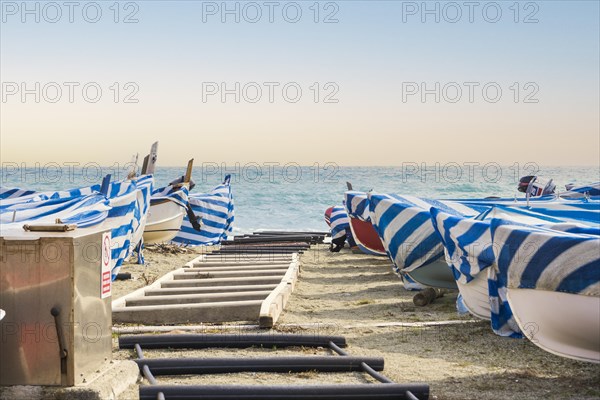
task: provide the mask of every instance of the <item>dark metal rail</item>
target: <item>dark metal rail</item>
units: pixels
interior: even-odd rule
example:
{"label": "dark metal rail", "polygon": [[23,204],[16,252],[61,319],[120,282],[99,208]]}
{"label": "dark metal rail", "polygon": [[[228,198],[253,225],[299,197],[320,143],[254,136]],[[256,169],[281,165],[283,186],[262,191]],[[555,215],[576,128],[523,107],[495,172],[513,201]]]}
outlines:
{"label": "dark metal rail", "polygon": [[[247,399],[292,400],[389,399],[425,400],[429,398],[429,386],[425,384],[396,384],[376,371],[383,371],[383,359],[370,357],[351,357],[341,348],[346,346],[346,338],[338,336],[316,336],[288,334],[283,335],[249,334],[240,335],[222,334],[208,335],[165,335],[121,336],[118,341],[121,348],[135,349],[138,358],[136,361],[143,375],[151,385],[139,387],[140,400],[187,400],[200,397],[205,400],[243,400]],[[232,385],[158,385],[154,375],[205,374],[244,372],[297,372],[313,370],[323,372],[342,372],[363,371],[382,383],[380,384],[307,385],[301,386],[274,385],[264,386]],[[142,347],[151,348],[205,348],[212,347],[243,348],[255,346],[274,347],[323,347],[337,353],[340,357],[322,356],[250,358],[195,358],[149,359],[144,358]]]}
{"label": "dark metal rail", "polygon": [[[362,361],[361,364],[361,370],[367,373],[375,379],[382,383],[394,383],[390,379],[376,372],[376,370],[371,366],[374,364]],[[333,351],[340,355],[345,357],[349,357],[348,353],[344,351],[333,342],[329,342],[329,348]]]}
{"label": "dark metal rail", "polygon": [[223,249],[217,250],[211,254],[219,255],[224,256],[228,255],[253,256],[262,255],[283,256],[287,256],[291,257],[294,253],[303,254],[306,249],[301,248],[291,249],[286,248],[282,249],[269,248],[265,248],[249,249],[246,248],[242,249]]}
{"label": "dark metal rail", "polygon": [[363,400],[388,400],[411,399],[411,395],[415,398],[420,400],[429,398],[429,390],[427,385],[411,384],[358,384],[316,385],[294,386],[290,385],[264,386],[236,385],[194,385],[188,386],[172,385],[140,386],[140,400],[156,400],[159,393],[163,393],[167,400],[188,400],[192,399],[215,400],[255,400],[259,399],[278,400],[338,400],[342,399]]}
{"label": "dark metal rail", "polygon": [[291,234],[289,235],[260,235],[244,236],[242,237],[238,236],[231,240],[225,240],[220,243],[226,245],[245,243],[249,244],[252,243],[264,243],[287,242],[294,241],[299,242],[316,243],[323,242],[325,235],[307,235],[297,234],[293,235]]}
{"label": "dark metal rail", "polygon": [[123,349],[134,349],[136,344],[148,349],[165,348],[209,348],[213,347],[220,348],[244,348],[256,346],[259,347],[319,347],[328,348],[331,341],[340,347],[346,347],[346,341],[344,337],[338,336],[299,335],[289,334],[216,334],[194,335],[182,334],[180,335],[163,335],[121,336],[119,339],[119,346]]}
{"label": "dark metal rail", "polygon": [[295,357],[272,357],[242,358],[236,357],[210,358],[175,358],[139,359],[135,360],[140,368],[149,367],[154,375],[213,374],[248,372],[268,372],[279,373],[316,371],[323,372],[358,372],[363,371],[364,365],[368,364],[378,371],[382,371],[384,367],[384,358],[366,357],[359,357],[303,356]]}
{"label": "dark metal rail", "polygon": [[326,236],[330,234],[330,232],[322,231],[315,232],[307,231],[256,231],[252,233],[254,234],[252,235],[297,235],[320,236]]}

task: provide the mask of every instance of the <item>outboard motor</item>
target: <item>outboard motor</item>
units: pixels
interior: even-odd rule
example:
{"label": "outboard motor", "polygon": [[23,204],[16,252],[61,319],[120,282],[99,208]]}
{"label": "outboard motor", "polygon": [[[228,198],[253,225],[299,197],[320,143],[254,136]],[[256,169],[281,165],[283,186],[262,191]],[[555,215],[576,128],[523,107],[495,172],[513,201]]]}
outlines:
{"label": "outboard motor", "polygon": [[530,175],[521,178],[518,185],[518,191],[527,194],[532,197],[537,197],[551,194],[555,193],[556,184],[555,186],[552,179],[548,180],[541,178],[537,176]]}

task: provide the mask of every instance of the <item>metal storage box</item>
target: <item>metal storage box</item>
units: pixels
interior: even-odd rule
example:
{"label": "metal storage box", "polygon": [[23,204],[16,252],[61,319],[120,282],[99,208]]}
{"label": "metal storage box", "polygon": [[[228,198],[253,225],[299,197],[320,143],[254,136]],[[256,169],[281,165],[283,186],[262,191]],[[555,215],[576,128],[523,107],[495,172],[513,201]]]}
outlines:
{"label": "metal storage box", "polygon": [[87,375],[101,368],[111,357],[111,333],[112,323],[110,289],[110,232],[100,228],[87,228],[64,232],[30,232],[20,231],[2,232],[0,239],[0,308],[6,311],[6,316],[0,323],[0,385],[50,385],[71,386],[83,382]]}

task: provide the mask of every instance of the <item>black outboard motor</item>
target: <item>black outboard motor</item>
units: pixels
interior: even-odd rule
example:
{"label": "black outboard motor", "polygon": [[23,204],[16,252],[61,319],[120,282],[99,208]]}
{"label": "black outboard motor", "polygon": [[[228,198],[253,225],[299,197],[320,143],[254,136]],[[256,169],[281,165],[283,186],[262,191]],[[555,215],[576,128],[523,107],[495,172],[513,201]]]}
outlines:
{"label": "black outboard motor", "polygon": [[537,176],[530,175],[521,178],[517,187],[518,191],[523,193],[528,194],[532,197],[537,197],[551,194],[555,193],[556,184],[555,186],[552,179],[546,180]]}

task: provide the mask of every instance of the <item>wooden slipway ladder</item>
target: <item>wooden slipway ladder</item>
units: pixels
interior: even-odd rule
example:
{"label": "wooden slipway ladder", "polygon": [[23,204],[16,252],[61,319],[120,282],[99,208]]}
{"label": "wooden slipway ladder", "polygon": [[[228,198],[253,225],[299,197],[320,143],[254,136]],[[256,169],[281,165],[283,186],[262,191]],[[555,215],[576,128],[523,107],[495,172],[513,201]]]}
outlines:
{"label": "wooden slipway ladder", "polygon": [[273,233],[267,234],[254,234],[223,242],[219,249],[199,256],[182,267],[167,274],[148,286],[139,289],[113,302],[113,323],[161,324],[218,323],[241,321],[258,322],[261,327],[273,327],[294,288],[300,269],[299,255],[313,244],[322,242],[324,234]]}

